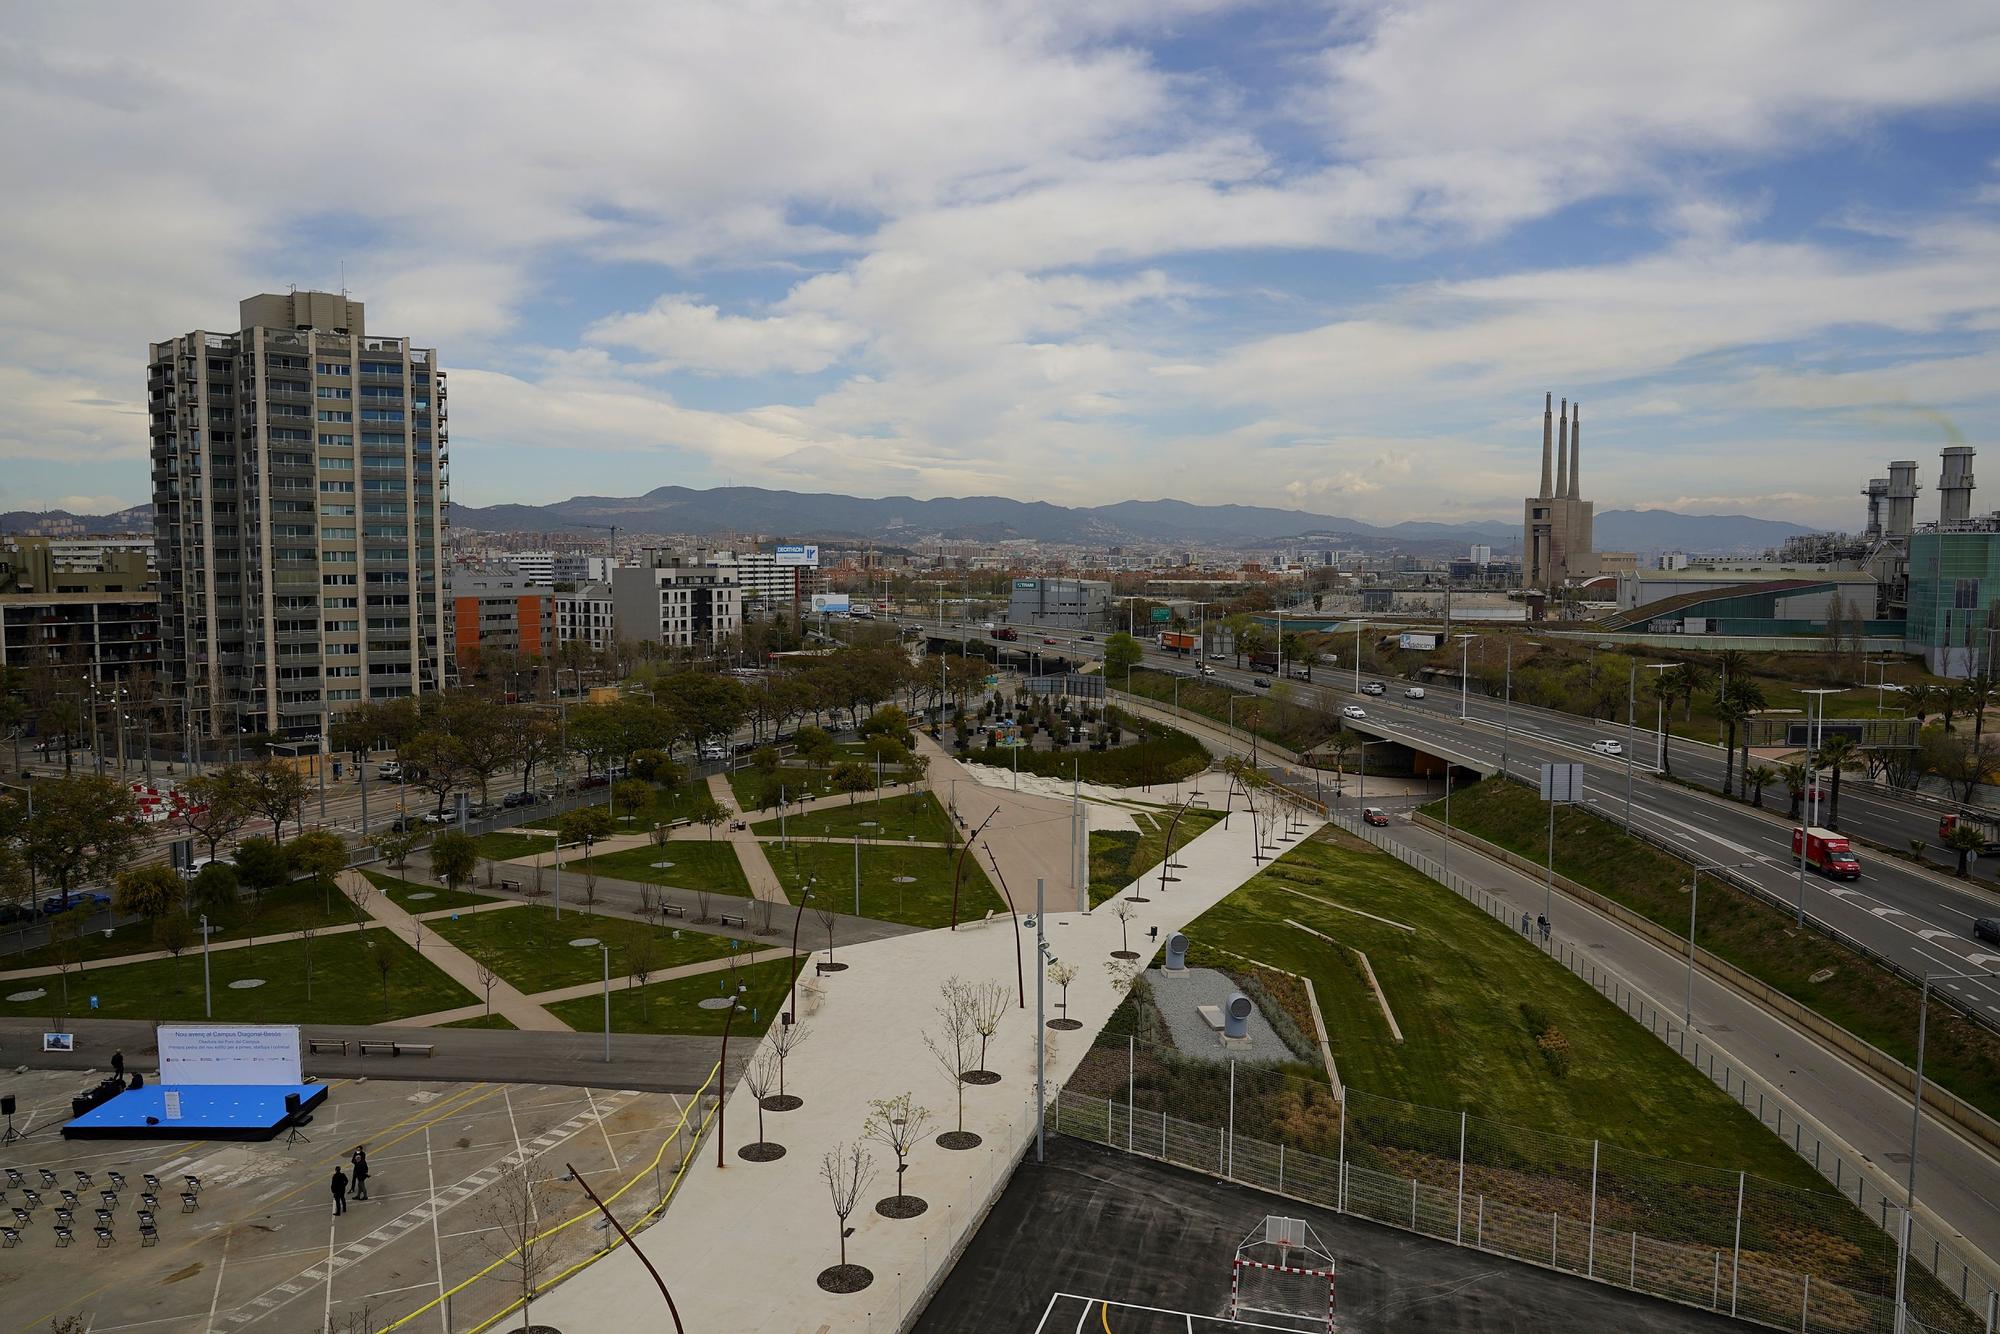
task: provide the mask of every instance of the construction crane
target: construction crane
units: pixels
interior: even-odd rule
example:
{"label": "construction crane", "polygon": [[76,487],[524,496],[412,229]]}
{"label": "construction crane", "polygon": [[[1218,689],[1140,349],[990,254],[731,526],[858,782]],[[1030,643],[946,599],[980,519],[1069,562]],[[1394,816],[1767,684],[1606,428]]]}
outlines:
{"label": "construction crane", "polygon": [[579,523],[574,526],[607,531],[610,535],[607,544],[607,553],[614,561],[617,555],[615,547],[616,534],[620,531],[618,525],[605,525],[590,523]]}

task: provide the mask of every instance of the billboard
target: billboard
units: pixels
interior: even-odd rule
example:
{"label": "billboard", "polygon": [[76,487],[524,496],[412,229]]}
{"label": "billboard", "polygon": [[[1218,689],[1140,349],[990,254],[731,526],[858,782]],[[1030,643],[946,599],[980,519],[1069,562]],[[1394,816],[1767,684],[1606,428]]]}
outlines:
{"label": "billboard", "polygon": [[804,545],[777,545],[774,552],[776,564],[781,567],[800,567],[817,568],[819,564],[819,551],[816,544]]}
{"label": "billboard", "polygon": [[830,614],[845,615],[849,613],[851,608],[850,597],[846,594],[817,593],[812,595],[812,612],[816,614]]}
{"label": "billboard", "polygon": [[1439,647],[1443,639],[1442,634],[1437,632],[1403,632],[1399,637],[1399,648],[1406,650],[1433,651]]}
{"label": "billboard", "polygon": [[161,1024],[157,1030],[161,1084],[170,1085],[298,1085],[304,1082],[301,1071],[300,1030],[296,1025],[264,1025],[246,1026]]}
{"label": "billboard", "polygon": [[1034,591],[1039,588],[1039,580],[1032,578],[1016,578],[1012,585],[1015,590],[1024,591]]}
{"label": "billboard", "polygon": [[1172,611],[1166,607],[1154,607],[1150,613],[1150,620],[1156,623],[1166,623],[1172,620]]}

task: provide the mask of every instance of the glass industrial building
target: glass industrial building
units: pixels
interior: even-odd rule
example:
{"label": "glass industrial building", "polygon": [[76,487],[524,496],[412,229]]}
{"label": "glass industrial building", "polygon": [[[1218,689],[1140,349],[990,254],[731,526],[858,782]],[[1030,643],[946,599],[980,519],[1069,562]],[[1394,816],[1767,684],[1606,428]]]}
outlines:
{"label": "glass industrial building", "polygon": [[1962,678],[1990,668],[1995,639],[2000,637],[2000,613],[1996,613],[1996,598],[2000,596],[2000,531],[1970,523],[1954,531],[1917,531],[1909,537],[1906,649],[1923,654],[1932,673]]}

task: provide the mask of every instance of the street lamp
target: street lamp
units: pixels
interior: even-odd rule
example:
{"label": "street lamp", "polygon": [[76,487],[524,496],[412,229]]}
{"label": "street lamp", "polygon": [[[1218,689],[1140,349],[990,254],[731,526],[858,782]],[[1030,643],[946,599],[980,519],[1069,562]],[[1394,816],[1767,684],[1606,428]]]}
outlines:
{"label": "street lamp", "polygon": [[1843,692],[1844,688],[1815,688],[1800,692],[1813,697],[1814,713],[1809,716],[1808,729],[1807,786],[1805,806],[1806,820],[1798,839],[1798,862],[1796,924],[1802,928],[1805,922],[1805,874],[1808,838],[1805,832],[1817,824],[1817,758],[1822,738],[1824,695]]}
{"label": "street lamp", "polygon": [[[1664,774],[1667,770],[1664,734],[1664,694],[1658,689],[1656,681],[1656,770]],[[1673,670],[1678,664],[1647,664],[1647,669],[1657,671]]]}
{"label": "street lamp", "polygon": [[599,943],[603,954],[603,1009],[604,1031],[604,1060],[608,1065],[611,1060],[611,1013],[609,961],[609,944]]}
{"label": "street lamp", "polygon": [[1688,936],[1688,962],[1686,994],[1684,1005],[1684,1025],[1691,1027],[1692,992],[1694,984],[1695,962],[1696,919],[1699,875],[1704,871],[1748,868],[1758,864],[1752,860],[1735,863],[1725,863],[1713,862],[1696,864],[1691,882],[1690,921]]}
{"label": "street lamp", "polygon": [[210,973],[209,950],[210,929],[207,914],[201,914],[200,921],[203,940],[204,993],[205,1017],[212,1018],[212,994],[210,986]]}
{"label": "street lamp", "polygon": [[1468,717],[1469,655],[1469,643],[1479,636],[1471,634],[1459,634],[1454,636],[1461,644],[1461,721],[1466,721]]}
{"label": "street lamp", "polygon": [[1909,1250],[1911,1245],[1918,1155],[1929,992],[1933,979],[1943,980],[2000,976],[1993,969],[1974,969],[1960,972],[1925,972],[1920,994],[1919,1031],[1913,1088],[1912,1125],[1906,1182],[1906,1201],[1900,1240],[1896,1280],[1895,1328],[1900,1331],[1906,1328],[1907,1317],[1904,1301]]}

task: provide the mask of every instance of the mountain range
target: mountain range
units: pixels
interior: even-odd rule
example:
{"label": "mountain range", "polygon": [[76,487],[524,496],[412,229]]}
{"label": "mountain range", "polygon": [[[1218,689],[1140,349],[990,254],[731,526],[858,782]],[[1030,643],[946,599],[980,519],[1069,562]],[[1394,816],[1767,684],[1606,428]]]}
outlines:
{"label": "mountain range", "polygon": [[[578,496],[546,505],[452,506],[453,523],[462,530],[495,533],[571,533],[589,537],[615,526],[621,534],[757,535],[784,540],[823,541],[863,539],[915,548],[937,540],[982,541],[1022,540],[1100,546],[1139,542],[1234,548],[1295,542],[1442,555],[1479,542],[1507,552],[1518,545],[1518,525],[1489,521],[1450,523],[1413,521],[1380,526],[1349,517],[1269,507],[1195,504],[1176,500],[1130,500],[1094,507],[1072,507],[993,496],[918,499],[906,496],[871,498],[742,487],[699,489],[665,485],[635,497]],[[1663,510],[1611,510],[1596,515],[1595,534],[1600,550],[1760,552],[1810,528],[1741,515],[1691,515]],[[126,532],[150,528],[150,507],[142,506],[105,516],[80,516],[61,511],[0,513],[0,531]]]}

